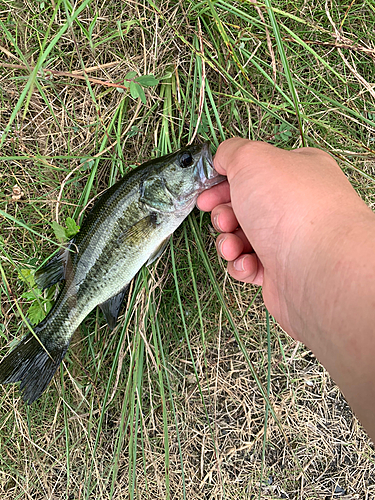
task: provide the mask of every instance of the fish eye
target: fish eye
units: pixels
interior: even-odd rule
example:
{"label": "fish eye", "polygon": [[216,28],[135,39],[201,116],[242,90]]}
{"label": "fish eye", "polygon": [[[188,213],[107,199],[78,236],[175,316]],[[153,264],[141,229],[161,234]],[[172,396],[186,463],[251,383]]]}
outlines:
{"label": "fish eye", "polygon": [[186,168],[192,165],[193,161],[193,158],[190,152],[185,152],[183,153],[182,153],[179,159],[181,167]]}

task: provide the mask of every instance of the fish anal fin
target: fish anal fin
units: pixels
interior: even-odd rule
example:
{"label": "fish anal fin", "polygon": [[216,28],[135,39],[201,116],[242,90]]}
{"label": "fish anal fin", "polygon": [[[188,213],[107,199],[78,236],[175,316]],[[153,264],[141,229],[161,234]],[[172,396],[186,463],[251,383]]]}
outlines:
{"label": "fish anal fin", "polygon": [[154,261],[160,257],[164,251],[169,241],[170,235],[168,235],[161,243],[154,252],[149,258],[146,264],[147,266],[151,265]]}
{"label": "fish anal fin", "polygon": [[42,268],[38,269],[35,273],[35,281],[38,287],[43,290],[50,287],[65,278],[65,271],[69,253],[69,247],[68,247],[57,254],[48,261]]}
{"label": "fish anal fin", "polygon": [[112,331],[115,328],[116,324],[122,304],[127,293],[129,288],[129,283],[117,294],[101,304],[99,306],[103,313],[107,321],[109,327]]}

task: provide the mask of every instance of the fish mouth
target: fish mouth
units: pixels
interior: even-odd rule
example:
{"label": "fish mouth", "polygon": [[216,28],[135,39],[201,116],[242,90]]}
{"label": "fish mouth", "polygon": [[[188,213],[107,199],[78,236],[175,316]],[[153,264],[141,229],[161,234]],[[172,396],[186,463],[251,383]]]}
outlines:
{"label": "fish mouth", "polygon": [[210,148],[210,144],[211,143],[207,142],[202,145],[201,157],[198,163],[198,169],[202,186],[203,189],[207,189],[226,180],[226,176],[221,175],[214,169],[212,156]]}

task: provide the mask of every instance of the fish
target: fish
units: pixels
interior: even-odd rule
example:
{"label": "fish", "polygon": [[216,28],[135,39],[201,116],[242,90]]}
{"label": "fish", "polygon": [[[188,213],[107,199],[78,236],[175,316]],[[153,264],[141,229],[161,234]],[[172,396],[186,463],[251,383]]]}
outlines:
{"label": "fish", "polygon": [[128,173],[103,193],[91,210],[85,217],[80,230],[66,246],[35,273],[35,280],[39,288],[44,289],[62,281],[61,289],[52,308],[45,318],[38,324],[18,344],[0,363],[0,384],[20,382],[19,390],[23,400],[30,405],[45,391],[66,353],[74,332],[89,313],[98,305],[101,309],[111,330],[115,327],[122,304],[131,282],[143,265],[150,265],[162,254],[168,243],[170,237],[194,208],[198,195],[205,190],[225,180],[225,176],[220,175],[214,170],[209,142],[185,147],[176,152],[148,161]]}

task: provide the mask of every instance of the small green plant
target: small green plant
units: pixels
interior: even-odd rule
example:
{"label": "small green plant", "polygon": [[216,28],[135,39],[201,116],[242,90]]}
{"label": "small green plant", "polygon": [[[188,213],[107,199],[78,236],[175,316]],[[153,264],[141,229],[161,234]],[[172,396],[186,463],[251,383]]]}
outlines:
{"label": "small green plant", "polygon": [[[31,324],[35,325],[44,319],[52,307],[55,293],[55,286],[50,287],[48,290],[44,291],[37,287],[34,276],[34,271],[28,268],[21,268],[19,274],[19,279],[28,285],[29,290],[23,293],[22,297],[27,300],[32,302],[27,311],[27,317]],[[54,221],[50,224],[54,231],[55,237],[62,243],[72,238],[79,231],[79,227],[72,218],[68,217],[65,222],[66,228]]]}
{"label": "small green plant", "polygon": [[275,130],[274,134],[275,138],[277,137],[283,141],[288,141],[292,136],[293,135],[289,125],[285,123],[281,123],[280,125],[275,126]]}
{"label": "small green plant", "polygon": [[130,91],[132,98],[140,98],[142,103],[146,104],[146,97],[144,91],[142,87],[151,87],[159,85],[159,80],[155,76],[151,74],[139,76],[135,76],[138,74],[134,71],[131,71],[126,74],[124,81],[124,84]]}
{"label": "small green plant", "polygon": [[49,288],[45,293],[37,287],[34,277],[34,272],[27,268],[21,268],[19,274],[19,279],[28,285],[29,289],[28,291],[22,294],[22,298],[32,302],[27,311],[27,318],[32,325],[35,325],[44,319],[52,307],[55,287]]}
{"label": "small green plant", "polygon": [[60,224],[55,221],[52,222],[51,225],[52,228],[56,237],[60,242],[64,242],[70,239],[76,234],[77,234],[80,228],[75,222],[72,218],[68,217],[66,220],[66,227],[61,226]]}

